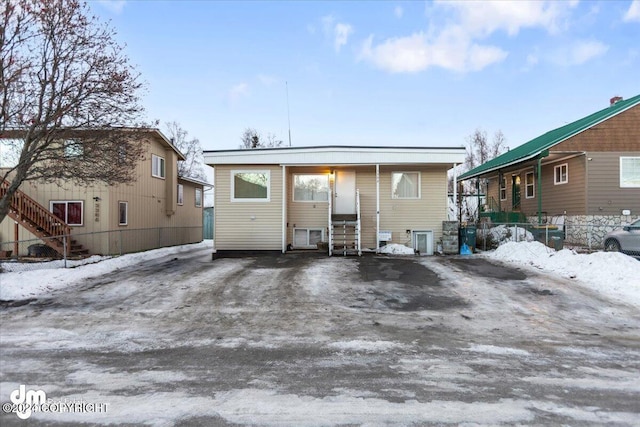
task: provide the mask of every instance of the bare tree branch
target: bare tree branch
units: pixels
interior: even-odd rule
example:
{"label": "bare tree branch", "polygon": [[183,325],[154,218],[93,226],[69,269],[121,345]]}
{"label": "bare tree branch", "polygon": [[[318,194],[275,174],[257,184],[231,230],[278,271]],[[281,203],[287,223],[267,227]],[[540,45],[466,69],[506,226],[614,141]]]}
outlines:
{"label": "bare tree branch", "polygon": [[241,137],[241,142],[240,149],[271,148],[281,147],[283,145],[283,141],[276,138],[275,134],[269,133],[267,135],[264,139],[257,130],[253,128],[246,128],[243,133]]}
{"label": "bare tree branch", "polygon": [[[109,184],[128,182],[134,179],[134,166],[143,154],[144,148],[139,135],[134,129],[122,126],[138,126],[142,111],[139,96],[142,86],[139,75],[131,65],[122,48],[115,40],[115,31],[90,14],[88,6],[76,0],[4,0],[0,5],[0,140],[13,142],[3,144],[3,152],[0,161],[5,161],[9,150],[14,162],[2,171],[2,178],[10,180],[9,190],[0,200],[0,222],[9,210],[11,197],[24,181],[68,179],[84,185],[101,182]],[[65,145],[68,140],[81,141],[81,154],[73,156],[65,154]]]}
{"label": "bare tree branch", "polygon": [[188,132],[181,127],[179,123],[174,121],[166,123],[167,136],[173,143],[176,148],[185,156],[186,160],[178,162],[178,175],[182,177],[194,178],[202,181],[206,181],[206,176],[203,169],[204,161],[202,153],[202,148],[199,139],[196,138],[188,139]]}

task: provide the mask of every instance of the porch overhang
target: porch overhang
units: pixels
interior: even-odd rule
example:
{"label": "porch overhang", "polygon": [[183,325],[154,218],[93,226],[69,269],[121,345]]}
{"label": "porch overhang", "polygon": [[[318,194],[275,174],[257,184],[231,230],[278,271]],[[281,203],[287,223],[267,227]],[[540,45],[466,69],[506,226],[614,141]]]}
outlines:
{"label": "porch overhang", "polygon": [[212,150],[203,152],[205,163],[210,166],[221,165],[259,165],[274,164],[292,166],[374,165],[421,164],[443,164],[452,165],[464,162],[465,154],[465,147],[367,147],[345,146],[317,146],[313,147],[297,147],[229,150]]}

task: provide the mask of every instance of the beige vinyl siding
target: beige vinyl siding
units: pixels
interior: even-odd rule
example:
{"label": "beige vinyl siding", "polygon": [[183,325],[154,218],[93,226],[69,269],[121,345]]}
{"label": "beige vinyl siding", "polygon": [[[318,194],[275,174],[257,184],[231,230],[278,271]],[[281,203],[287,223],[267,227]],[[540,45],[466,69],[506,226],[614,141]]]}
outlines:
{"label": "beige vinyl siding", "polygon": [[[150,140],[148,152],[136,168],[136,183],[119,185],[110,188],[109,205],[111,213],[109,217],[108,229],[121,231],[109,235],[109,253],[118,253],[121,249],[127,252],[178,244],[196,243],[202,240],[202,230],[195,227],[202,227],[202,208],[196,208],[193,202],[196,184],[180,180],[184,187],[184,205],[177,206],[177,188],[178,180],[174,163],[178,161],[175,153],[157,140]],[[152,177],[152,153],[165,158],[165,179]],[[118,206],[119,201],[128,201],[128,222],[126,226],[119,225]],[[166,229],[160,232],[158,228]],[[140,229],[150,229],[144,232]]]}
{"label": "beige vinyl siding", "polygon": [[324,167],[287,167],[287,237],[287,244],[293,244],[293,232],[294,228],[303,228],[324,229],[324,240],[328,241],[328,201],[304,202],[298,202],[293,200],[294,180],[294,174],[329,174],[331,169]]}
{"label": "beige vinyl siding", "polygon": [[587,163],[588,171],[588,196],[587,215],[620,215],[623,209],[629,209],[633,215],[640,215],[640,188],[620,188],[620,157],[640,157],[640,151],[634,152],[587,152],[587,157],[593,159]]}
{"label": "beige vinyl siding", "polygon": [[[282,167],[275,165],[253,166],[239,165],[237,166],[218,166],[214,167],[215,185],[215,205],[216,213],[214,217],[215,224],[214,228],[215,232],[214,240],[216,250],[282,250]],[[270,170],[270,200],[266,202],[231,202],[231,170]]]}
{"label": "beige vinyl siding", "polygon": [[[108,188],[104,185],[98,185],[90,187],[85,187],[67,183],[60,183],[26,182],[21,185],[20,189],[50,212],[50,201],[83,201],[83,224],[79,226],[70,226],[73,239],[93,253],[100,254],[108,253],[108,245],[105,240],[88,234],[108,230],[110,207],[108,203]],[[7,216],[0,225],[0,241],[11,241],[16,240],[14,224],[14,220]],[[35,240],[29,244],[42,243],[38,238],[22,227],[18,227],[18,240]],[[21,256],[26,254],[26,245],[21,251]],[[95,198],[100,198],[96,202]]]}
{"label": "beige vinyl siding", "polygon": [[[446,166],[402,165],[404,166],[380,166],[380,230],[392,232],[392,243],[397,243],[412,246],[412,234],[407,234],[405,230],[418,231],[433,231],[435,243],[442,235],[442,222],[446,219],[447,191]],[[362,241],[362,248],[375,248],[376,242],[376,179],[375,166],[349,168],[356,171],[356,187],[360,190]],[[421,184],[421,199],[392,199],[391,176],[392,172],[420,172]]]}
{"label": "beige vinyl siding", "polygon": [[[407,234],[406,230],[416,231],[429,230],[433,231],[434,245],[442,236],[442,221],[447,218],[447,166],[416,166],[406,165],[404,166],[385,166],[380,168],[380,230],[392,231],[392,242],[412,246],[412,234]],[[392,199],[391,172],[421,172],[421,199]]]}
{"label": "beige vinyl siding", "polygon": [[[97,184],[87,187],[68,182],[62,183],[25,183],[19,188],[49,211],[51,200],[70,201],[83,201],[83,226],[72,226],[72,238],[80,244],[92,254],[118,254],[122,250],[126,252],[145,250],[162,246],[199,242],[202,238],[202,230],[194,228],[177,230],[160,234],[157,228],[184,227],[202,227],[202,208],[196,208],[193,202],[196,184],[184,181],[185,201],[184,206],[179,206],[174,215],[166,215],[173,208],[167,200],[167,185],[177,187],[177,178],[174,172],[170,178],[168,162],[165,166],[168,178],[160,179],[151,176],[151,154],[156,154],[168,159],[173,158],[166,152],[167,146],[154,138],[149,138],[142,143],[148,143],[148,151],[136,167],[134,182],[110,187],[104,184]],[[7,216],[0,226],[0,237],[1,241],[14,240],[13,220]],[[126,227],[119,225],[119,201],[128,201],[128,219]],[[37,239],[20,226],[19,231],[19,239]],[[141,229],[153,229],[148,231],[138,231]]]}

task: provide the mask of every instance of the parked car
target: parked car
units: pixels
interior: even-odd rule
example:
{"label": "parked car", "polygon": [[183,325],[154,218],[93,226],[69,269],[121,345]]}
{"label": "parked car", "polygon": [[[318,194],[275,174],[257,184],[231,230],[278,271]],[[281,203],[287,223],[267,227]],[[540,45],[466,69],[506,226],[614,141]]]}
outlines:
{"label": "parked car", "polygon": [[609,251],[622,252],[634,256],[640,256],[640,219],[637,219],[636,221],[625,227],[612,231],[605,235],[604,240],[604,245],[605,251]]}

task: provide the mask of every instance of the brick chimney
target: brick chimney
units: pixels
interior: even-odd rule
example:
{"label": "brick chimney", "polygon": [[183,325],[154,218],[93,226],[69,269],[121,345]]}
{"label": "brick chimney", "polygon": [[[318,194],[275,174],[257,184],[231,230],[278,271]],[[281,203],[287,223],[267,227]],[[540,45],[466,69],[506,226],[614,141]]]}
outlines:
{"label": "brick chimney", "polygon": [[618,102],[623,100],[624,99],[620,96],[615,96],[610,99],[610,106],[612,106],[616,104]]}

